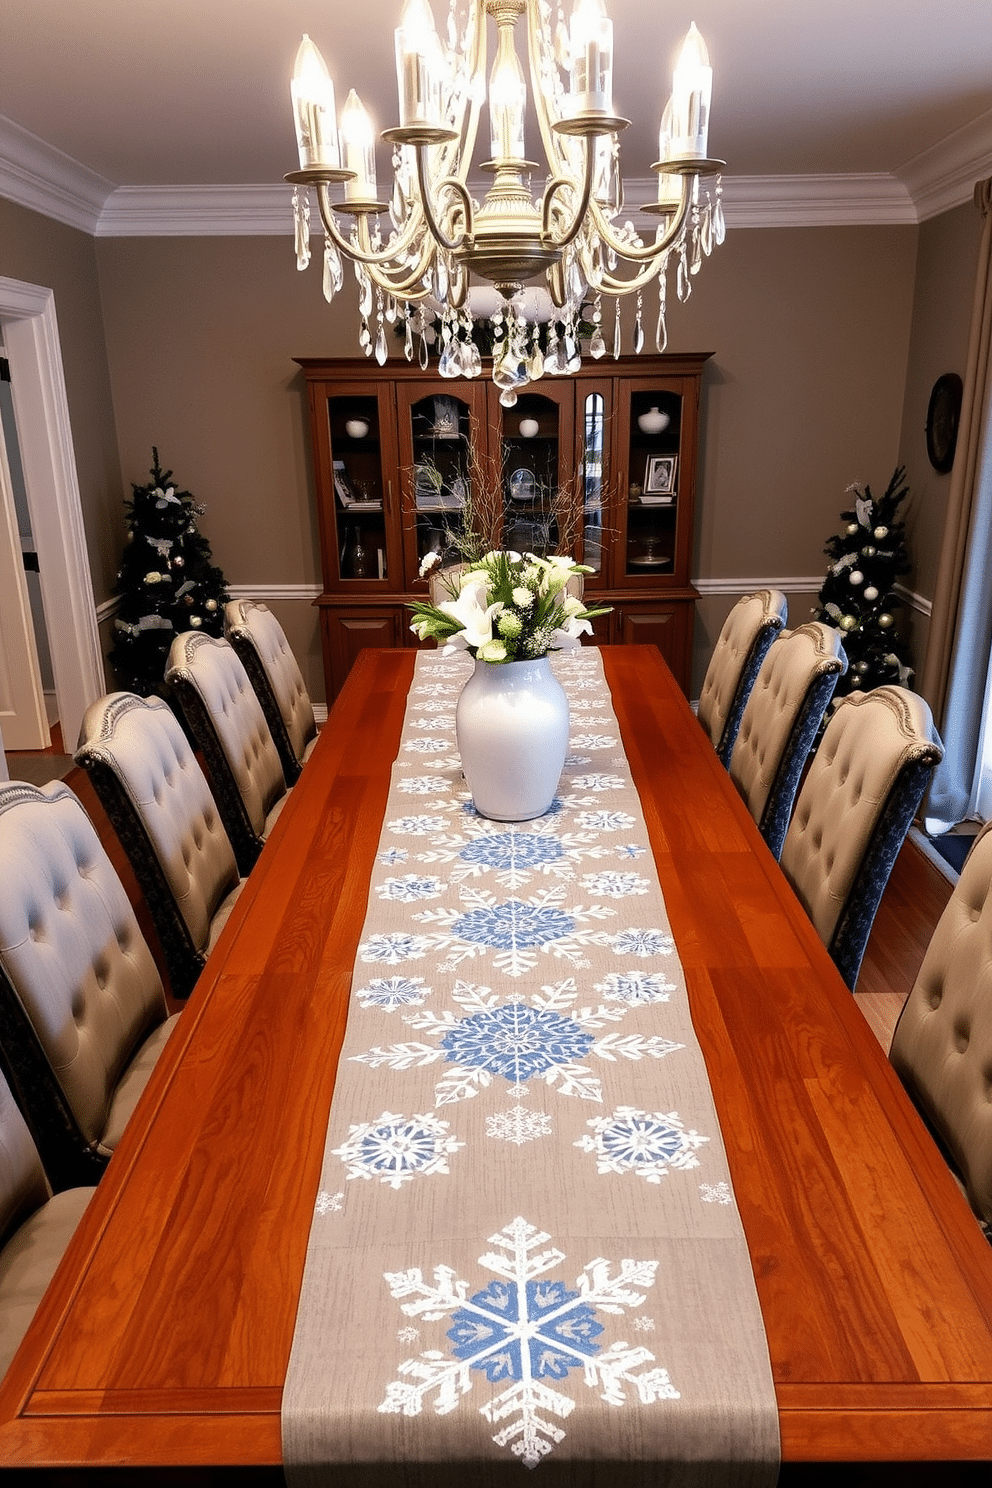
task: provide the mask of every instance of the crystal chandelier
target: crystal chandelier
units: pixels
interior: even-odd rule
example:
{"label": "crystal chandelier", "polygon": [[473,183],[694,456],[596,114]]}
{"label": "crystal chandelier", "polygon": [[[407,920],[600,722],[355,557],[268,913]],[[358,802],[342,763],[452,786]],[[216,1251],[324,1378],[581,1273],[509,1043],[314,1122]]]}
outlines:
{"label": "crystal chandelier", "polygon": [[[580,335],[588,336],[588,355],[606,354],[603,297],[615,299],[612,351],[620,355],[620,297],[636,295],[633,350],[644,347],[643,292],[652,279],[658,283],[656,346],[665,350],[667,270],[674,259],[678,298],[688,298],[692,277],[724,233],[718,161],[706,156],[712,77],[704,41],[693,23],[681,49],[660,129],[657,199],[640,208],[658,219],[649,242],[625,220],[618,137],[629,121],[614,113],[612,86],[613,29],[602,0],[576,0],[568,26],[560,10],[554,27],[549,0],[467,0],[467,14],[451,0],[445,42],[439,38],[428,0],[406,0],[395,37],[400,123],[381,134],[391,144],[393,177],[388,201],[377,199],[374,125],[353,89],[336,120],[333,84],[320,53],[304,35],[291,87],[301,168],[285,178],[293,184],[297,263],[301,270],[309,264],[310,187],[314,189],[324,233],[323,292],[329,301],[344,282],[342,259],[352,261],[360,289],[360,344],[382,364],[387,359],[386,323],[405,322],[405,356],[427,365],[429,334],[440,345],[439,372],[444,377],[477,376],[483,366],[472,332],[488,314],[493,348],[492,376],[507,407],[516,402],[517,390],[545,374],[571,373],[581,364]],[[525,22],[531,92],[546,162],[543,195],[535,202],[528,181],[539,166],[524,153],[527,85],[513,39],[517,20]],[[480,201],[472,197],[469,178],[486,90],[487,15],[496,23],[497,41],[488,94],[491,158],[478,167],[494,179]],[[488,306],[472,284],[473,276],[491,285]],[[543,275],[544,296],[523,286]],[[334,200],[331,187],[343,187],[343,199]]]}

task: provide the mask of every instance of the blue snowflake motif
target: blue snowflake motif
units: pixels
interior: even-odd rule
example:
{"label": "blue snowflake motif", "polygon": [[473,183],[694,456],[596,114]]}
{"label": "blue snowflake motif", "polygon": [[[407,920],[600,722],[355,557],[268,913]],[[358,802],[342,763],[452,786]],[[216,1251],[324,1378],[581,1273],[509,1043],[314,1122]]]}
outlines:
{"label": "blue snowflake motif", "polygon": [[415,1119],[383,1123],[366,1129],[357,1144],[355,1159],[371,1174],[396,1174],[419,1171],[435,1161],[440,1147],[437,1133],[417,1124]]}
{"label": "blue snowflake motif", "polygon": [[635,929],[631,928],[613,937],[610,943],[614,951],[619,954],[631,954],[643,957],[658,955],[670,955],[674,948],[674,943],[670,935],[657,929]]}
{"label": "blue snowflake motif", "polygon": [[392,846],[377,852],[377,862],[389,866],[406,862],[409,855],[408,849]]}
{"label": "blue snowflake motif", "polygon": [[438,898],[444,887],[442,880],[432,877],[409,874],[401,878],[390,878],[385,880],[383,884],[376,886],[376,892],[383,900],[402,902],[412,902]]}
{"label": "blue snowflake motif", "polygon": [[514,898],[504,903],[472,910],[458,918],[452,926],[452,933],[462,940],[503,950],[514,950],[534,946],[541,946],[570,935],[575,929],[575,920],[557,908],[528,905]]}
{"label": "blue snowflake motif", "polygon": [[518,1085],[543,1074],[553,1067],[576,1062],[585,1056],[594,1042],[594,1034],[585,1031],[572,1019],[553,1011],[535,1009],[519,1002],[470,1015],[442,1037],[441,1046],[445,1049],[447,1061],[497,1074]]}
{"label": "blue snowflake motif", "polygon": [[630,895],[646,894],[650,886],[648,880],[634,873],[621,873],[610,870],[583,876],[582,883],[587,892],[597,897],[624,898]]}
{"label": "blue snowflake motif", "polygon": [[595,1338],[604,1331],[592,1306],[578,1300],[579,1294],[558,1281],[526,1281],[521,1299],[519,1284],[497,1279],[469,1299],[469,1304],[452,1313],[452,1326],[447,1333],[455,1358],[469,1360],[471,1369],[481,1371],[491,1383],[525,1378],[524,1342],[527,1348],[526,1373],[531,1379],[564,1379],[572,1369],[583,1367],[584,1360],[600,1351]]}
{"label": "blue snowflake motif", "polygon": [[660,1117],[641,1112],[618,1117],[600,1127],[599,1144],[604,1156],[619,1164],[631,1167],[652,1163],[667,1163],[684,1149],[685,1133],[681,1127]]}
{"label": "blue snowflake motif", "polygon": [[520,869],[557,861],[563,858],[564,850],[560,842],[555,838],[532,834],[507,832],[476,839],[465,846],[458,855],[465,862],[479,863],[498,869]]}
{"label": "blue snowflake motif", "polygon": [[648,850],[643,845],[635,843],[630,843],[620,847],[616,850],[620,856],[635,859],[643,855]]}
{"label": "blue snowflake motif", "polygon": [[392,1012],[398,1007],[408,1005],[422,1005],[425,999],[430,993],[431,989],[425,986],[423,978],[408,978],[395,976],[387,979],[379,978],[370,979],[366,986],[357,990],[356,995],[362,1008],[376,1007],[385,1012]]}
{"label": "blue snowflake motif", "polygon": [[442,793],[450,790],[451,782],[445,776],[436,776],[426,775],[407,778],[399,781],[397,788],[401,793],[412,794],[427,794]]}
{"label": "blue snowflake motif", "polygon": [[606,1000],[620,1002],[633,1006],[668,1000],[674,987],[660,975],[635,971],[626,973],[609,973],[602,982],[595,984],[595,990],[601,993]]}

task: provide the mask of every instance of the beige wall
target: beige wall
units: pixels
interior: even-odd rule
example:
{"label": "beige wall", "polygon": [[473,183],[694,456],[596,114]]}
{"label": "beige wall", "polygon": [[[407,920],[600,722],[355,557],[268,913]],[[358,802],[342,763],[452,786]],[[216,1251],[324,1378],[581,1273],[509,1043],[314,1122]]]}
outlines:
{"label": "beige wall", "polygon": [[0,198],[0,275],[53,290],[61,347],[83,517],[96,604],[108,599],[115,575],[123,527],[121,511],[121,478],[96,265],[96,243],[91,237]]}
{"label": "beige wall", "polygon": [[[970,202],[923,224],[919,230],[914,301],[900,443],[900,462],[906,465],[911,495],[907,502],[907,539],[913,570],[905,582],[919,595],[932,600],[938,566],[950,476],[933,470],[926,453],[925,422],[932,385],[945,372],[964,374],[982,218]],[[917,669],[924,659],[928,623],[926,615],[912,614],[912,643]]]}
{"label": "beige wall", "polygon": [[[823,547],[852,479],[885,480],[896,462],[909,338],[916,230],[912,228],[738,230],[702,269],[689,304],[670,308],[671,349],[715,351],[705,381],[696,571],[703,580],[753,580],[820,573]],[[153,443],[180,482],[208,506],[202,526],[230,583],[237,585],[317,584],[319,569],[303,392],[293,356],[356,355],[357,316],[352,285],[328,308],[321,297],[318,265],[298,275],[289,238],[100,240],[96,248],[122,468],[128,481],[144,479]],[[697,639],[699,671],[733,597],[719,595],[701,605]],[[317,678],[315,627],[307,676]],[[645,313],[653,332],[654,304]]]}

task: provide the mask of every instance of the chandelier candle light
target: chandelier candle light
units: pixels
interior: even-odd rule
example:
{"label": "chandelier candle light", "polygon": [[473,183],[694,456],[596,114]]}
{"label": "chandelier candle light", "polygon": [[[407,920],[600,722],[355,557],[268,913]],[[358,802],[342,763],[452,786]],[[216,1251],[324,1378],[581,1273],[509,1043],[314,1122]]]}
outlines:
{"label": "chandelier candle light", "polygon": [[[519,389],[545,374],[573,373],[581,364],[579,322],[592,325],[588,354],[604,356],[603,296],[616,299],[612,351],[620,356],[620,297],[636,295],[633,350],[643,349],[643,288],[655,279],[659,286],[656,348],[666,348],[666,271],[674,258],[678,298],[687,299],[692,277],[725,234],[719,174],[723,164],[706,153],[713,76],[704,42],[693,22],[682,46],[660,128],[657,199],[639,209],[658,218],[652,241],[644,241],[630,221],[620,222],[624,204],[617,138],[629,121],[614,112],[612,89],[613,29],[602,0],[576,0],[568,27],[560,12],[554,35],[549,0],[463,0],[450,0],[445,43],[439,38],[428,0],[406,0],[395,39],[400,124],[381,134],[392,147],[392,178],[387,200],[378,200],[373,123],[353,89],[336,119],[333,82],[310,37],[300,43],[292,86],[300,168],[285,178],[293,184],[298,268],[309,264],[310,188],[314,189],[324,233],[324,292],[328,301],[343,286],[343,258],[353,262],[360,289],[360,345],[381,364],[387,359],[386,322],[405,321],[405,355],[426,365],[428,332],[440,343],[439,372],[446,377],[478,375],[482,362],[472,337],[476,322],[492,308],[493,376],[504,406],[513,406]],[[495,22],[498,40],[488,91],[491,158],[477,166],[494,180],[479,202],[468,183],[485,92],[487,15]],[[531,196],[530,176],[543,167],[525,157],[525,126],[528,85],[513,39],[517,21],[525,27],[530,85],[545,161],[545,185],[539,203]],[[524,295],[524,285],[542,275],[546,291]],[[470,284],[474,276],[494,287],[489,300]],[[343,185],[343,200],[334,200],[330,188]]]}

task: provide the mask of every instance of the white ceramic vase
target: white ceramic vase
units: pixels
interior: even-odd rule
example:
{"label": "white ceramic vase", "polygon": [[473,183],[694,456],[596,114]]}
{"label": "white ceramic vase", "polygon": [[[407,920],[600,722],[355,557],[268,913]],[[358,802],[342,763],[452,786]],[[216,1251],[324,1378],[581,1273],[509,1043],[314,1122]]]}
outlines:
{"label": "white ceramic vase", "polygon": [[554,798],[568,747],[569,713],[566,694],[552,672],[548,657],[495,665],[476,659],[474,672],[461,692],[456,709],[456,735],[463,771],[477,811],[485,817],[503,821],[526,821],[546,813]]}

